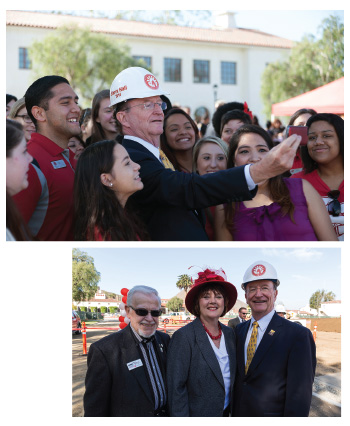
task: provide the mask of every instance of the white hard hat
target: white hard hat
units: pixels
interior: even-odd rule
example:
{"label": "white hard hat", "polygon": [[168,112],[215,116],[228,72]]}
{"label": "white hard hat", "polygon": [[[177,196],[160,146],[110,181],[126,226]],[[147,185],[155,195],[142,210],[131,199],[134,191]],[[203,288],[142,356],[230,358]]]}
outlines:
{"label": "white hard hat", "polygon": [[278,286],[280,283],[277,277],[277,273],[274,267],[269,263],[265,261],[257,261],[248,267],[245,273],[243,278],[243,282],[241,285],[242,289],[245,290],[245,285],[250,282],[260,280],[270,280],[274,282]]}
{"label": "white hard hat", "polygon": [[162,95],[170,95],[162,90],[156,77],[149,71],[141,67],[131,67],[124,70],[117,75],[113,81],[110,90],[110,106],[112,106],[130,99],[139,98],[144,98]]}
{"label": "white hard hat", "polygon": [[281,305],[277,305],[275,308],[275,311],[278,313],[286,313],[286,310],[284,306],[280,304]]}

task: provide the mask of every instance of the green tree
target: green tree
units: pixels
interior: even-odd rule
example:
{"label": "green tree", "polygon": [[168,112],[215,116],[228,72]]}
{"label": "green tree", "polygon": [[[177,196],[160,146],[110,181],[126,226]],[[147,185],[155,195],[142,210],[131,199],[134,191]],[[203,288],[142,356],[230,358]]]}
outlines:
{"label": "green tree", "polygon": [[171,311],[175,312],[179,312],[183,305],[183,300],[175,296],[169,300],[167,304],[167,308]]}
{"label": "green tree", "polygon": [[322,290],[318,290],[311,295],[309,302],[310,308],[317,309],[318,313],[321,305],[321,303],[331,301],[335,299],[335,294],[331,291],[327,291],[323,289]]}
{"label": "green tree", "polygon": [[261,87],[261,96],[264,106],[264,113],[268,118],[271,113],[271,108],[272,104],[277,103],[324,85],[344,76],[344,25],[338,17],[331,16],[322,21],[320,28],[322,35],[317,41],[313,35],[307,35],[291,49],[290,55],[288,59],[268,64],[262,76]]}
{"label": "green tree", "polygon": [[89,299],[93,297],[96,292],[98,288],[98,283],[100,280],[100,273],[96,269],[94,265],[94,259],[85,252],[81,251],[78,249],[74,248],[72,252],[72,300],[76,302],[80,301],[84,301]]}
{"label": "green tree", "polygon": [[176,282],[176,286],[180,289],[182,290],[183,288],[185,291],[186,296],[187,294],[187,292],[190,287],[192,284],[191,277],[188,275],[185,274],[178,276],[178,281]]}
{"label": "green tree", "polygon": [[131,57],[129,47],[120,41],[104,35],[91,32],[89,28],[81,28],[75,25],[61,27],[54,31],[43,40],[33,42],[29,49],[34,78],[38,78],[44,75],[60,75],[66,78],[79,97],[80,104],[89,106],[95,93],[110,87],[113,80],[118,73],[128,67],[141,64]]}
{"label": "green tree", "polygon": [[[178,282],[177,280],[176,285],[180,290],[184,289],[186,295],[187,295],[188,289],[191,287],[192,283],[191,278],[189,275],[183,274],[179,276],[178,277]],[[187,310],[185,307],[185,311],[187,312]]]}

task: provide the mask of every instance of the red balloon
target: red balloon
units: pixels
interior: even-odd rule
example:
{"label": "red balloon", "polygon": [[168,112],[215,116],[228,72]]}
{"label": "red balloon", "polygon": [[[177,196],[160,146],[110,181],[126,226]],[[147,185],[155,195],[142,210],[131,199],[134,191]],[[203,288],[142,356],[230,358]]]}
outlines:
{"label": "red balloon", "polygon": [[121,328],[119,329],[124,329],[127,325],[125,322],[121,322],[119,326]]}
{"label": "red balloon", "polygon": [[125,305],[127,301],[127,296],[123,296],[122,299],[122,301]]}
{"label": "red balloon", "polygon": [[127,288],[123,288],[121,289],[121,293],[123,296],[127,296],[127,295],[129,291]]}
{"label": "red balloon", "polygon": [[124,322],[125,317],[121,316],[119,316],[119,322]]}

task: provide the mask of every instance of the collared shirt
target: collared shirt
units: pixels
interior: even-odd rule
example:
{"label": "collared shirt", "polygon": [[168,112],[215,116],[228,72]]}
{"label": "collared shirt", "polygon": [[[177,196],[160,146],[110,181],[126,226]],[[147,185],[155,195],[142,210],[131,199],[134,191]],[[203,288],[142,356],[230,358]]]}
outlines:
{"label": "collared shirt", "polygon": [[33,133],[27,147],[29,152],[40,167],[31,164],[28,173],[28,187],[14,196],[14,200],[18,207],[32,234],[40,240],[65,241],[70,241],[74,240],[73,229],[74,205],[73,198],[73,192],[76,161],[74,158],[74,153],[68,149],[63,149],[53,141],[41,134],[37,133]]}
{"label": "collared shirt", "polygon": [[152,392],[154,397],[155,405],[154,409],[157,410],[165,406],[166,404],[166,393],[165,386],[161,371],[156,354],[154,345],[152,341],[144,342],[144,340],[133,328],[130,323],[130,327],[136,339],[139,343],[139,347],[142,353],[143,360],[145,364],[145,371],[147,375],[151,385]]}
{"label": "collared shirt", "polygon": [[[272,310],[272,311],[263,317],[259,320],[256,320],[258,321],[258,325],[257,342],[255,350],[256,351],[270,322],[276,310]],[[245,365],[247,361],[247,349],[250,338],[252,331],[254,321],[257,321],[252,317],[251,318],[250,323],[247,335],[245,342],[245,348],[244,352],[245,356]]]}
{"label": "collared shirt", "polygon": [[152,153],[157,159],[161,162],[159,155],[159,148],[144,140],[140,138],[135,136],[125,135],[125,138],[132,140],[139,143]]}
{"label": "collared shirt", "polygon": [[231,378],[229,360],[229,356],[227,352],[225,341],[224,333],[221,334],[220,344],[219,348],[216,347],[213,341],[207,333],[207,336],[212,347],[214,351],[216,357],[219,363],[223,378],[225,387],[225,396],[224,409],[226,409],[230,402],[230,388]]}
{"label": "collared shirt", "polygon": [[[126,135],[125,136],[126,138],[134,141],[139,143],[147,149],[160,161],[161,161],[159,157],[159,148],[146,141],[145,141],[140,138],[134,136]],[[251,177],[250,172],[250,168],[251,164],[249,164],[244,167],[244,171],[246,180],[249,190],[253,190],[256,186],[256,185]]]}

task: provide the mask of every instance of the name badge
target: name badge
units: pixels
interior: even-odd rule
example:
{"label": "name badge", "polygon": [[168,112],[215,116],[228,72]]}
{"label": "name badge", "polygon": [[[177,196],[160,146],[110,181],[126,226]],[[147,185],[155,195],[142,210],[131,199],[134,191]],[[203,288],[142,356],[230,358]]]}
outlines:
{"label": "name badge", "polygon": [[64,160],[58,160],[56,161],[52,161],[51,163],[54,169],[58,169],[66,167],[66,162],[65,164]]}
{"label": "name badge", "polygon": [[139,359],[128,363],[127,366],[129,370],[129,371],[142,366],[143,364],[141,360],[142,359]]}

